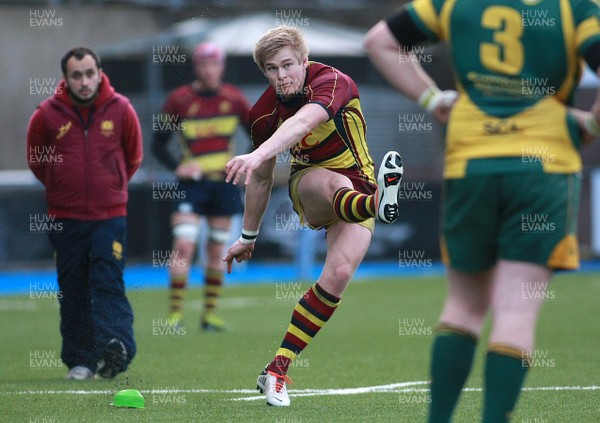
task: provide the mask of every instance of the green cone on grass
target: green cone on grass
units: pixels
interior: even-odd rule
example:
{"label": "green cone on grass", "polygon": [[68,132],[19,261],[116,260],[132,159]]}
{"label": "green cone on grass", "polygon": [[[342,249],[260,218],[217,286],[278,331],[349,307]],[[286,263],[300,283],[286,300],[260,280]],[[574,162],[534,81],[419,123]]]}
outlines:
{"label": "green cone on grass", "polygon": [[111,405],[119,407],[136,408],[144,408],[145,401],[143,397],[139,390],[133,389],[128,389],[117,392],[114,396]]}

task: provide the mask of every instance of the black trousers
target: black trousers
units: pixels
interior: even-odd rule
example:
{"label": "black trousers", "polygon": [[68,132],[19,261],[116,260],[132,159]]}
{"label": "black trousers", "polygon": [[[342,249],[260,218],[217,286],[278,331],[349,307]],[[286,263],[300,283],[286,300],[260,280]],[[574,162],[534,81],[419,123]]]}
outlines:
{"label": "black trousers", "polygon": [[95,372],[105,346],[113,337],[122,341],[127,349],[129,362],[134,356],[136,351],[133,329],[133,311],[125,293],[123,277],[125,254],[125,245],[126,223],[125,216],[111,219],[98,221],[85,221],[65,219],[56,220],[59,224],[58,230],[49,234],[50,241],[55,250],[58,277],[60,313],[60,330],[62,337],[61,359],[69,369],[79,365],[87,367]]}

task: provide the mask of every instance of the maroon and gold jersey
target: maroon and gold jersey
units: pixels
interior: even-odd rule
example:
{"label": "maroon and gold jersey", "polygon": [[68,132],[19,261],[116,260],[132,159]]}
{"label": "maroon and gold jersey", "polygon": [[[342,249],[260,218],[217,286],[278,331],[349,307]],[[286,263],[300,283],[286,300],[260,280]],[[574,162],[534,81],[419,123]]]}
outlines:
{"label": "maroon and gold jersey", "polygon": [[162,122],[171,122],[180,134],[182,143],[183,161],[194,161],[198,163],[204,175],[224,175],[225,164],[232,158],[234,147],[233,138],[240,124],[248,128],[248,117],[250,106],[242,91],[230,84],[224,84],[215,92],[198,92],[193,90],[191,85],[185,85],[174,90],[167,99],[163,108]]}
{"label": "maroon and gold jersey", "polygon": [[292,165],[292,172],[308,167],[322,167],[348,176],[356,183],[357,178],[365,185],[375,184],[373,161],[368,150],[366,139],[366,123],[361,110],[357,86],[349,76],[330,66],[316,62],[309,62],[304,86],[302,92],[290,100],[285,100],[276,94],[274,87],[269,87],[262,95],[250,111],[251,137],[255,148],[270,138],[282,122],[294,115],[304,104],[313,103],[321,105],[329,115],[330,119],[315,128],[291,149]]}

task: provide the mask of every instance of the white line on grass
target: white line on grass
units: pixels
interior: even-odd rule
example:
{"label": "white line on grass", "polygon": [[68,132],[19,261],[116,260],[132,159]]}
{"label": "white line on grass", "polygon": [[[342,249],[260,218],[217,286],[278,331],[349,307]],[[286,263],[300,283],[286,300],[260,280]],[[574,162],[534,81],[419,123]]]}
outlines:
{"label": "white line on grass", "polygon": [[[368,387],[351,388],[331,389],[316,389],[294,390],[289,390],[288,392],[289,396],[297,397],[308,396],[319,396],[342,395],[353,395],[367,393],[372,393],[403,392],[403,388],[420,385],[428,384],[430,382],[424,381],[417,381],[415,382],[406,382]],[[258,396],[235,398],[231,400],[235,401],[250,401],[263,399],[265,397],[261,395]]]}
{"label": "white line on grass", "polygon": [[[62,394],[69,395],[89,395],[110,394],[114,394],[116,390],[26,390],[24,391],[0,392],[0,394],[11,395],[58,395]],[[172,394],[195,393],[224,393],[247,394],[251,394],[256,392],[256,390],[246,389],[218,390],[218,389],[162,389],[158,390],[140,390],[141,393],[156,394]]]}
{"label": "white line on grass", "polygon": [[[365,393],[429,393],[429,388],[414,388],[408,387],[401,389],[394,389],[399,385],[407,386],[411,385],[420,385],[429,383],[427,382],[407,382],[407,383],[388,385],[360,388],[317,390],[293,390],[287,391],[290,397],[316,396],[337,395],[351,395]],[[534,387],[522,388],[523,391],[575,391],[600,390],[600,386],[565,386],[563,387]],[[263,395],[257,395],[249,397],[233,398],[232,401],[252,401],[264,399]],[[463,391],[468,392],[481,392],[483,388],[464,388]]]}
{"label": "white line on grass", "polygon": [[[317,395],[321,394],[328,395],[348,395],[373,392],[397,392],[393,389],[404,387],[427,384],[427,380],[420,382],[407,382],[376,386],[353,388],[331,389],[315,389],[289,390],[290,395]],[[150,390],[140,390],[141,393],[156,394],[173,394],[196,393],[224,393],[247,394],[253,394],[257,392],[256,389],[232,389],[228,390],[210,389],[154,389]],[[86,395],[109,394],[114,393],[114,391],[108,390],[24,390],[26,391],[0,392],[0,394],[27,395],[43,395],[47,394],[52,395],[56,394],[77,395]]]}
{"label": "white line on grass", "polygon": [[[430,383],[426,381],[414,381],[366,387],[350,388],[328,389],[312,389],[292,390],[288,391],[289,395],[294,397],[313,396],[352,395],[371,393],[407,393],[411,392],[420,393],[430,392],[428,388],[420,388],[416,387]],[[255,394],[257,390],[245,389],[231,389],[227,390],[215,389],[154,389],[152,390],[140,390],[141,393],[148,394],[200,394],[204,393],[215,394]],[[23,390],[21,391],[14,391],[0,392],[0,395],[95,395],[114,394],[115,390]],[[539,387],[527,387],[521,389],[524,391],[595,391],[600,390],[600,386],[561,386]],[[264,399],[264,395],[255,395],[248,397],[232,398],[233,401],[251,401]],[[481,392],[483,388],[464,388],[463,392]]]}

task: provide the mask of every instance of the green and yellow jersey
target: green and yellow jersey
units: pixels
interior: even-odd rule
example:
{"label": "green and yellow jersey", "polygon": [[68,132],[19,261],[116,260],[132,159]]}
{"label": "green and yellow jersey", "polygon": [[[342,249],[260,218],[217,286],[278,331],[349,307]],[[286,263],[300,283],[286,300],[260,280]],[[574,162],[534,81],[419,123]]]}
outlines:
{"label": "green and yellow jersey", "polygon": [[[446,41],[457,87],[460,95],[452,111],[448,125],[444,176],[448,179],[480,174],[500,173],[510,171],[559,173],[573,173],[581,170],[580,150],[581,136],[576,120],[567,112],[583,68],[583,57],[590,46],[600,41],[600,28],[597,3],[591,0],[501,0],[492,2],[477,0],[415,0],[402,8],[397,14],[408,14],[413,25],[422,35],[421,40]],[[398,37],[398,19],[392,17],[387,20],[390,29],[402,44],[402,39]]]}

